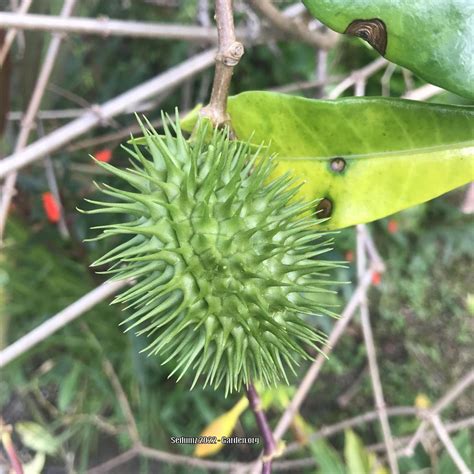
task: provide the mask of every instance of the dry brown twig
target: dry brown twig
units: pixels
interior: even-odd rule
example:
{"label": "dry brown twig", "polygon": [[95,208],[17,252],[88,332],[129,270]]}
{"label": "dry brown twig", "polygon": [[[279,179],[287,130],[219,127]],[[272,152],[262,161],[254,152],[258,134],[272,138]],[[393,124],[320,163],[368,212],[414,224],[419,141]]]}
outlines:
{"label": "dry brown twig", "polygon": [[218,49],[215,61],[215,72],[210,101],[208,105],[201,110],[201,116],[210,120],[214,127],[221,127],[226,125],[230,125],[230,118],[226,110],[230,84],[233,73],[233,69],[237,65],[244,53],[244,47],[242,43],[236,40],[232,6],[232,0],[216,0],[215,14],[218,31]]}
{"label": "dry brown twig", "polygon": [[[43,64],[36,82],[34,88],[27,110],[21,124],[20,131],[15,148],[15,154],[24,149],[28,142],[28,140],[48,82],[58,55],[62,39],[60,35],[53,35],[47,50]],[[3,185],[0,203],[0,244],[1,244],[11,200],[15,191],[15,187],[17,176],[17,171],[12,171],[7,177]],[[68,17],[71,13],[77,0],[65,0],[60,13],[61,17]],[[0,64],[4,59],[0,58]],[[7,41],[4,45],[7,46]]]}
{"label": "dry brown twig", "polygon": [[248,0],[252,7],[270,22],[272,26],[283,32],[291,37],[296,38],[316,48],[327,50],[335,46],[339,39],[339,35],[333,31],[329,31],[324,33],[309,30],[302,22],[297,19],[290,19],[282,13],[279,9],[274,6],[270,0]]}
{"label": "dry brown twig", "polygon": [[[360,317],[369,366],[369,370],[376,407],[380,422],[390,467],[392,474],[398,474],[399,470],[387,413],[377,359],[375,346],[371,324],[367,298],[363,297],[360,303]],[[367,236],[369,235],[364,225],[357,225],[357,272],[359,280],[364,275],[366,268]],[[373,254],[378,256],[377,251]]]}
{"label": "dry brown twig", "polygon": [[[11,28],[7,33],[4,39],[2,47],[0,51],[0,68],[2,67],[5,60],[10,50],[12,44],[17,34],[17,29]],[[18,14],[25,14],[29,9],[33,0],[23,0],[20,6],[17,11]]]}
{"label": "dry brown twig", "polygon": [[471,370],[452,387],[448,390],[442,398],[437,401],[429,411],[425,414],[425,418],[420,425],[416,432],[407,444],[401,454],[407,456],[412,456],[417,445],[422,439],[429,426],[430,421],[429,421],[432,416],[437,416],[451,403],[462,393],[474,383],[474,370]]}
{"label": "dry brown twig", "polygon": [[[116,20],[105,17],[97,18],[82,18],[78,17],[66,18],[49,15],[27,14],[0,12],[0,27],[8,27],[25,30],[88,35],[98,35],[103,37],[116,36],[172,40],[183,40],[197,42],[204,44],[216,44],[217,34],[215,28],[192,25],[184,25],[163,23]],[[245,33],[239,32],[240,36]]]}

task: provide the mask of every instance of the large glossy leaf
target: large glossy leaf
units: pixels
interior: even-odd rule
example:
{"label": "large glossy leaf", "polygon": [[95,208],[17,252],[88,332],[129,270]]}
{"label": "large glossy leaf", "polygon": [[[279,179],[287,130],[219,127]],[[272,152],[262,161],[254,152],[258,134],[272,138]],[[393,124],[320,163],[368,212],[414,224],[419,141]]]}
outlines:
{"label": "large glossy leaf", "polygon": [[234,129],[240,140],[251,139],[253,143],[270,142],[270,150],[278,154],[277,176],[289,171],[305,183],[300,190],[300,196],[306,199],[326,198],[332,206],[331,218],[326,224],[327,228],[333,229],[372,221],[433,198],[474,179],[474,108],[423,103],[398,99],[378,98],[348,98],[335,101],[311,100],[288,95],[264,92],[248,92],[230,98],[228,108]]}
{"label": "large glossy leaf", "polygon": [[474,51],[474,2],[470,0],[305,0],[304,3],[314,16],[336,31],[360,37],[368,42],[389,60],[408,68],[430,82],[469,98],[474,98],[474,69],[473,65]]}

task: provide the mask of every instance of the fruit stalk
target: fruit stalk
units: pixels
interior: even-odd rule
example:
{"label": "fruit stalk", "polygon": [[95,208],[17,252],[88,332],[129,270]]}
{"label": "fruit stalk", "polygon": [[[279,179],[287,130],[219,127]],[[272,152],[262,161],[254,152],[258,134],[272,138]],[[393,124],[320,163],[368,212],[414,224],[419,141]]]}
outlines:
{"label": "fruit stalk", "polygon": [[246,392],[251,410],[254,414],[258,427],[263,439],[263,443],[264,447],[263,451],[262,468],[262,474],[270,474],[271,470],[272,460],[277,450],[271,429],[268,423],[265,412],[263,411],[260,398],[252,382],[246,388]]}

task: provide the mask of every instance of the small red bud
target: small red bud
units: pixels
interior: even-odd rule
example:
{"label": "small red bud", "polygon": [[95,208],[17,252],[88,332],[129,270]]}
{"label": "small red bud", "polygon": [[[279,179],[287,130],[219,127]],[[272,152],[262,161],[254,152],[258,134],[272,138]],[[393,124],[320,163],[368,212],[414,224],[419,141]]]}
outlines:
{"label": "small red bud", "polygon": [[354,252],[352,250],[348,250],[345,254],[345,260],[349,261],[347,262],[352,262],[354,259]]}
{"label": "small red bud", "polygon": [[109,162],[112,158],[112,152],[110,149],[106,148],[96,152],[94,156],[96,160],[103,162]]}
{"label": "small red bud", "polygon": [[59,206],[54,196],[51,192],[46,192],[42,194],[43,207],[47,217],[50,222],[55,223],[59,222],[61,214]]}
{"label": "small red bud", "polygon": [[398,221],[393,219],[390,219],[387,224],[387,229],[389,233],[393,234],[397,232],[399,228]]}
{"label": "small red bud", "polygon": [[382,280],[382,277],[380,272],[374,272],[372,276],[372,284],[375,286],[379,286]]}

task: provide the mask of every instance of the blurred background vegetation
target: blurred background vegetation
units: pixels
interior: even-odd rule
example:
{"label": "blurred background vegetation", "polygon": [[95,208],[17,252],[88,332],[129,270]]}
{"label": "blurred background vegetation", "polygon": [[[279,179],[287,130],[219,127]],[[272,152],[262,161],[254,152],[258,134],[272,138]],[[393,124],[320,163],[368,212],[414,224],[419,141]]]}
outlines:
{"label": "blurred background vegetation", "polygon": [[[169,436],[198,435],[206,425],[233,406],[241,397],[199,388],[189,391],[189,379],[179,383],[167,378],[172,368],[139,354],[145,341],[117,327],[127,313],[105,301],[3,369],[0,380],[0,405],[4,423],[21,427],[21,422],[34,422],[14,432],[13,440],[24,463],[32,460],[40,448],[23,433],[35,428],[49,444],[44,473],[83,472],[131,447],[113,376],[105,367],[111,364],[131,406],[144,445],[171,452],[191,455],[194,447],[171,445]],[[474,221],[460,210],[466,189],[460,189],[433,201],[372,224],[371,230],[388,269],[370,292],[370,306],[386,403],[390,406],[411,406],[436,400],[473,365],[473,324],[472,277]],[[90,270],[89,264],[111,246],[109,242],[84,242],[100,219],[78,213],[85,197],[94,197],[93,180],[112,182],[112,178],[103,175],[88,155],[107,154],[115,165],[125,165],[128,159],[119,147],[134,124],[133,114],[123,114],[56,153],[52,161],[60,193],[68,237],[46,214],[42,194],[50,190],[44,164],[38,163],[22,171],[7,228],[5,244],[0,255],[0,350],[100,284],[104,279]],[[40,109],[56,110],[87,107],[109,99],[197,53],[203,47],[193,42],[70,35],[66,38]],[[356,317],[326,364],[300,415],[314,429],[372,410],[374,406],[361,329]],[[233,77],[232,93],[254,89],[268,89],[315,78],[318,56],[312,47],[288,38],[248,48]],[[12,50],[11,59],[9,118],[1,139],[0,154],[11,154],[20,125],[13,112],[26,109],[49,37],[41,32],[26,32]],[[198,1],[89,0],[78,2],[74,15],[79,16],[197,24]],[[212,69],[190,79],[184,85],[158,97],[146,113],[151,120],[159,118],[160,111],[187,110],[208,98],[212,77]],[[376,54],[357,41],[343,40],[328,53],[328,76],[343,76],[375,59]],[[432,441],[401,465],[402,472],[455,472],[454,467]],[[204,472],[195,468],[160,465],[143,459],[126,464],[112,472]],[[355,252],[354,229],[341,231],[331,258],[353,260]],[[225,448],[213,458],[224,460],[253,460],[261,447],[242,445]],[[414,416],[390,418],[395,437],[412,433],[420,422]],[[453,420],[472,415],[472,399],[466,393],[445,414]],[[399,96],[406,91],[407,74],[396,67],[389,83],[389,95]],[[355,428],[366,447],[381,439],[377,422]],[[31,12],[57,14],[63,3],[58,0],[34,0]],[[235,428],[235,434],[257,435],[253,415],[246,410]],[[30,138],[34,140],[65,123],[64,119],[41,120]],[[383,69],[368,80],[366,95],[380,95]],[[454,436],[465,457],[472,457],[468,429]],[[236,19],[245,26],[258,20],[245,4],[240,4]],[[270,396],[269,417],[274,423],[282,409],[282,395]],[[431,100],[466,104],[464,99],[445,92]],[[344,453],[344,433],[330,438],[332,448]],[[353,262],[337,276],[342,280],[356,280]],[[312,88],[296,93],[314,98],[331,89]],[[339,289],[341,306],[355,288],[352,284]],[[306,362],[291,382],[296,385],[307,368]],[[321,456],[321,452],[306,446],[306,456]],[[327,319],[320,324],[329,332],[335,321]],[[416,77],[409,76],[414,88],[424,83]],[[9,10],[10,2],[1,0],[0,9]],[[298,439],[297,432],[286,436],[288,441]],[[277,2],[280,9],[293,2]],[[315,472],[313,466],[300,472]]]}

